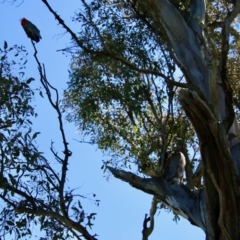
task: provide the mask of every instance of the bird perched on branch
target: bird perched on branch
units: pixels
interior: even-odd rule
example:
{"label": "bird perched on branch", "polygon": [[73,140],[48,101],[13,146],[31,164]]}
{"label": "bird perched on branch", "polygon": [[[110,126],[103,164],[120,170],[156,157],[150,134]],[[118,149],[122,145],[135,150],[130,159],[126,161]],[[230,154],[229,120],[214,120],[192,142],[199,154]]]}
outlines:
{"label": "bird perched on branch", "polygon": [[25,18],[22,18],[21,20],[21,24],[28,37],[32,40],[36,42],[39,42],[41,38],[40,32],[38,28],[35,25]]}

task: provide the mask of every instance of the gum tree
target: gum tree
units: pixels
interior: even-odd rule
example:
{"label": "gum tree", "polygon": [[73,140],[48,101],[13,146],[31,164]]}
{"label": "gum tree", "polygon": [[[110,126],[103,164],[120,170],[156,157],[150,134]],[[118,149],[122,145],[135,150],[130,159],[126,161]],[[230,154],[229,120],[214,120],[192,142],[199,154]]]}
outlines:
{"label": "gum tree", "polygon": [[[153,228],[154,215],[157,203],[162,207],[170,208],[175,214],[183,216],[206,233],[206,239],[240,239],[240,222],[239,180],[240,169],[239,160],[240,148],[239,141],[238,110],[236,106],[238,101],[237,65],[239,61],[239,36],[236,25],[240,8],[240,1],[169,1],[165,0],[145,1],[140,0],[110,1],[95,1],[88,3],[82,0],[84,10],[77,13],[74,19],[81,27],[78,33],[74,33],[54,11],[46,1],[42,0],[61,25],[72,37],[72,46],[61,51],[72,53],[72,60],[69,87],[65,94],[65,106],[71,109],[68,119],[74,122],[90,141],[109,154],[103,165],[107,169],[116,177],[127,182],[134,187],[154,196],[150,217],[144,220],[143,238],[147,239]],[[146,227],[150,220],[150,228]]]}

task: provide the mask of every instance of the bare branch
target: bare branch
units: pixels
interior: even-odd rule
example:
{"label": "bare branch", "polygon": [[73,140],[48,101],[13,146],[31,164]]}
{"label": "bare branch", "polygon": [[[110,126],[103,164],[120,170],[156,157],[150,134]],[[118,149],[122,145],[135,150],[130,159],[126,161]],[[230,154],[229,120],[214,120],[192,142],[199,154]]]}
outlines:
{"label": "bare branch", "polygon": [[40,210],[38,211],[37,209],[36,211],[28,208],[22,208],[20,207],[15,209],[17,213],[29,213],[33,214],[37,216],[45,216],[53,218],[58,220],[59,222],[64,223],[65,223],[66,226],[75,230],[79,232],[88,240],[97,240],[94,236],[90,235],[86,228],[77,222],[74,221],[68,218],[66,218],[58,213],[50,211]]}
{"label": "bare branch", "polygon": [[132,173],[121,170],[115,169],[111,167],[106,167],[115,177],[127,182],[134,187],[143,191],[156,197],[156,199],[162,202],[176,213],[189,220],[192,224],[196,225],[205,230],[205,220],[201,218],[205,216],[201,213],[200,205],[200,201],[205,201],[204,194],[197,193],[191,192],[185,185],[171,184],[167,183],[163,178],[156,177],[148,178],[142,178]]}
{"label": "bare branch", "polygon": [[[59,127],[62,137],[64,147],[64,151],[63,152],[65,156],[63,160],[62,161],[62,173],[61,177],[59,190],[61,211],[62,211],[64,216],[68,218],[68,213],[65,206],[64,199],[64,186],[66,178],[67,168],[69,158],[72,154],[72,153],[68,148],[68,144],[66,140],[65,132],[64,131],[62,118],[62,114],[59,107],[59,99],[58,90],[51,85],[47,79],[45,68],[43,65],[43,69],[37,57],[37,51],[35,45],[32,40],[32,43],[35,50],[34,56],[38,65],[39,72],[40,76],[40,80],[46,91],[46,93],[50,103],[57,113],[58,115]],[[56,100],[54,104],[54,102],[51,95],[51,90],[55,91],[56,96]]]}
{"label": "bare branch", "polygon": [[[68,168],[67,167],[70,158],[72,154],[68,147],[68,141],[67,143],[63,125],[62,114],[59,105],[59,97],[58,90],[52,86],[49,82],[47,78],[45,68],[43,64],[43,68],[38,59],[37,54],[37,50],[33,41],[32,42],[33,46],[35,50],[34,56],[38,66],[40,76],[40,80],[45,90],[49,101],[51,105],[55,110],[57,112],[60,132],[62,137],[64,149],[63,153],[65,158],[61,159],[52,148],[52,151],[57,159],[61,162],[62,166],[61,176],[60,180],[57,176],[57,180],[59,181],[59,187],[54,184],[54,182],[50,181],[51,183],[59,193],[60,203],[60,208],[63,215],[54,212],[42,211],[34,211],[33,209],[23,208],[19,208],[15,210],[18,212],[32,213],[36,215],[53,217],[53,218],[57,219],[61,222],[66,224],[69,228],[73,228],[82,234],[86,239],[93,240],[97,239],[89,233],[80,223],[74,221],[69,218],[68,209],[69,205],[66,206],[66,203],[64,195],[64,189],[66,178]],[[51,94],[53,90],[56,96],[56,100],[54,101]]]}
{"label": "bare branch", "polygon": [[[74,41],[85,53],[90,53],[88,54],[103,56],[111,58],[115,60],[120,61],[131,68],[132,69],[140,73],[147,74],[152,74],[156,76],[158,76],[162,78],[167,82],[172,85],[177,86],[184,88],[190,87],[186,84],[173,81],[163,74],[158,71],[151,69],[143,69],[138,67],[128,60],[122,57],[108,51],[96,51],[85,47],[83,42],[79,40],[79,39],[75,33],[68,27],[60,16],[54,11],[46,0],[42,0],[42,2],[46,5],[49,10],[54,16],[58,22],[71,36]],[[98,30],[98,34],[100,34]]]}
{"label": "bare branch", "polygon": [[[151,234],[154,228],[154,216],[156,212],[157,208],[157,204],[158,202],[156,198],[154,197],[153,196],[152,204],[150,212],[150,217],[149,215],[148,219],[146,214],[145,217],[143,224],[143,231],[142,229],[143,240],[148,240],[148,238]],[[151,226],[147,227],[147,224],[150,220],[150,225]]]}

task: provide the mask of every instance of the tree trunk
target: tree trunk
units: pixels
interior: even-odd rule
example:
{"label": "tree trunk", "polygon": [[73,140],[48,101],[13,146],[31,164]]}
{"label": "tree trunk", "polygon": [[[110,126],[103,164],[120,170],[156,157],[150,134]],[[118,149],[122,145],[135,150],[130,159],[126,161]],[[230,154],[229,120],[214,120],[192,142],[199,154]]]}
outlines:
{"label": "tree trunk", "polygon": [[[206,234],[206,239],[227,239],[236,240],[240,239],[240,190],[239,186],[240,172],[240,153],[239,128],[234,115],[232,97],[232,92],[227,75],[227,60],[229,45],[229,28],[231,23],[240,11],[240,0],[236,1],[233,10],[226,16],[222,30],[222,44],[221,55],[219,60],[211,40],[204,34],[205,0],[191,1],[191,12],[189,22],[185,21],[181,15],[168,0],[153,0],[144,2],[143,0],[139,2],[147,7],[154,20],[164,31],[174,52],[177,65],[183,70],[189,86],[189,90],[180,90],[179,95],[180,102],[195,130],[199,138],[201,151],[204,187],[201,191],[195,192],[189,189],[179,181],[175,181],[173,176],[177,175],[179,170],[176,163],[175,173],[169,174],[167,167],[163,176],[148,178],[141,178],[129,172],[108,168],[114,176],[128,182],[134,187],[153,195],[174,211],[187,219],[193,224],[203,229]],[[171,176],[171,182],[167,176]]]}

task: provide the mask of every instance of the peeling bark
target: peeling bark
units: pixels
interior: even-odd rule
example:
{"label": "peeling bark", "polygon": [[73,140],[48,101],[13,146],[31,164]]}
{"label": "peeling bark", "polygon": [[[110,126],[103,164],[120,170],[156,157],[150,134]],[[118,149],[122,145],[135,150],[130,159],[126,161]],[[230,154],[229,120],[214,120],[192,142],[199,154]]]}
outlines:
{"label": "peeling bark", "polygon": [[[209,78],[209,72],[206,66],[205,61],[201,53],[201,48],[200,43],[195,35],[195,31],[200,31],[200,29],[196,30],[196,22],[194,18],[194,31],[188,26],[184,19],[180,14],[169,1],[165,0],[155,0],[154,3],[156,7],[157,14],[152,15],[158,17],[157,21],[163,26],[177,58],[187,72],[189,76],[187,80],[201,90],[208,102],[211,103],[211,96]],[[193,6],[193,17],[197,17],[196,14],[202,15]]]}
{"label": "peeling bark", "polygon": [[204,41],[204,35],[203,30],[201,25],[200,27],[199,21],[203,23],[204,23],[205,19],[205,2],[204,0],[194,1],[196,0],[191,0],[190,2],[191,4],[190,17],[188,21],[188,24],[190,28],[194,31],[197,36],[200,43],[202,45]]}

